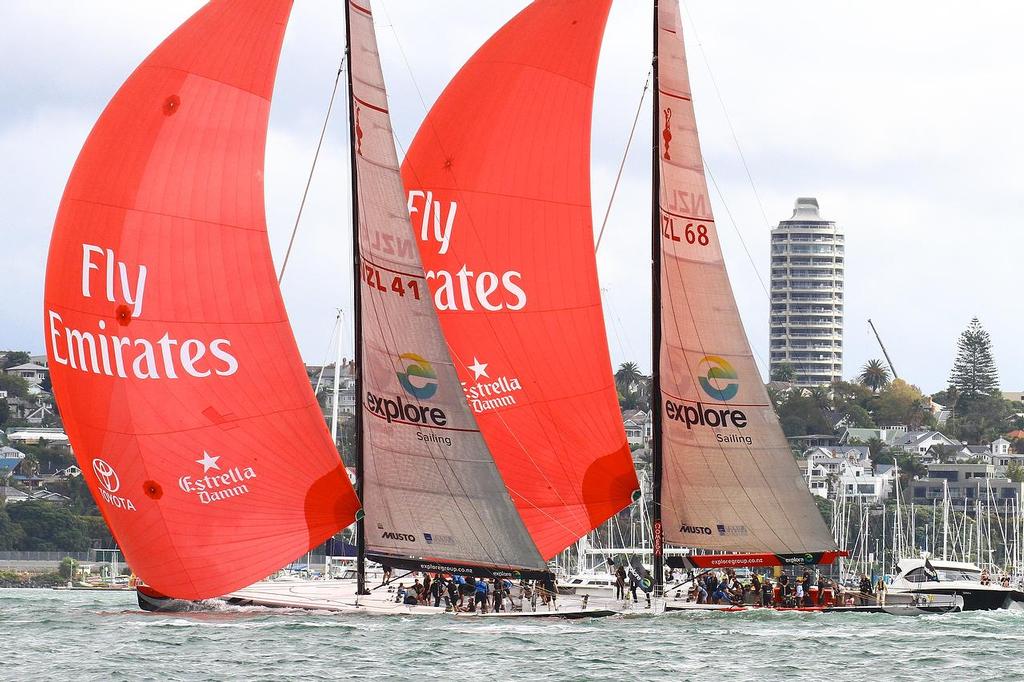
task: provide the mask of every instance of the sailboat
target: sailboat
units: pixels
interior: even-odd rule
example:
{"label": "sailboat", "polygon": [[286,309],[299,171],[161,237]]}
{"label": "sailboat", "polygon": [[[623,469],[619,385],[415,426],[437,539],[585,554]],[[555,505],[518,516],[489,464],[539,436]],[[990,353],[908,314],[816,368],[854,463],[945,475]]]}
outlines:
{"label": "sailboat", "polygon": [[[55,391],[86,479],[135,572],[148,584],[139,594],[145,608],[160,608],[166,602],[235,595],[356,520],[359,571],[353,595],[287,604],[341,610],[364,607],[366,559],[409,570],[494,577],[540,578],[548,559],[631,502],[638,487],[616,403],[592,253],[588,174],[536,196],[522,180],[552,161],[587,157],[595,60],[610,2],[542,0],[531,5],[488,42],[453,82],[430,115],[432,131],[453,130],[447,118],[467,73],[486,73],[500,52],[517,52],[526,71],[531,57],[520,43],[575,26],[576,40],[548,54],[554,68],[545,88],[578,100],[570,118],[556,100],[525,112],[513,98],[490,100],[491,112],[554,120],[571,133],[552,156],[535,156],[509,178],[502,206],[488,205],[486,166],[444,136],[412,148],[445,155],[448,182],[429,176],[433,162],[411,165],[423,175],[407,198],[402,184],[369,4],[346,0],[356,299],[357,481],[360,505],[328,435],[290,331],[270,258],[262,200],[262,163],[271,91],[291,1],[216,0],[197,12],[143,62],[102,114],[75,167],[55,225],[47,276],[46,309]],[[459,263],[425,263],[420,242],[435,238],[436,255]],[[559,240],[559,249],[528,239],[532,233]],[[421,213],[422,234],[410,223],[410,211]],[[546,203],[560,197],[566,208],[552,210]]]}
{"label": "sailboat", "polygon": [[653,273],[653,392],[658,404],[653,413],[654,511],[653,515],[655,592],[664,589],[665,544],[684,546],[707,552],[668,558],[675,567],[705,569],[748,566],[758,567],[831,564],[840,554],[801,476],[760,376],[733,295],[709,199],[690,88],[678,0],[655,0],[654,33],[652,251]]}

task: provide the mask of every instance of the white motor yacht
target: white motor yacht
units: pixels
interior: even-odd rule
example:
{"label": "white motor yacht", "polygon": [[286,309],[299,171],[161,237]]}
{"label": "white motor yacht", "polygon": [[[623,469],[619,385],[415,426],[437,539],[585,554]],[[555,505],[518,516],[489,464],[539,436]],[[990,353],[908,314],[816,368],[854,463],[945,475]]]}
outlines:
{"label": "white motor yacht", "polygon": [[958,595],[964,598],[963,610],[987,610],[1017,608],[1024,608],[1024,591],[1001,585],[995,575],[986,584],[982,584],[982,570],[976,564],[926,558],[908,558],[899,561],[897,573],[888,587],[889,594],[940,595]]}

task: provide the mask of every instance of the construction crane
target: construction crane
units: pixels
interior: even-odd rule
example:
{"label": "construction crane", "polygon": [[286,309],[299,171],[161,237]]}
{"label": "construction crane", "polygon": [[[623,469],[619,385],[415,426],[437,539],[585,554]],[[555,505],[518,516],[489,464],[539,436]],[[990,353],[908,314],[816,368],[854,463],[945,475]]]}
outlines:
{"label": "construction crane", "polygon": [[894,366],[876,328],[871,319],[869,317],[868,322],[877,340],[891,371],[895,380],[899,378]]}

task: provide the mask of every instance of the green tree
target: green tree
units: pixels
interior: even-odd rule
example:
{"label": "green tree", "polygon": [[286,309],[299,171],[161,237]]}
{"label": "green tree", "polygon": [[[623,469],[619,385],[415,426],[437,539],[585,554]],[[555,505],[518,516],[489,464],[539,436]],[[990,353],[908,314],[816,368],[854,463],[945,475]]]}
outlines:
{"label": "green tree", "polygon": [[8,507],[7,512],[11,521],[21,527],[24,536],[14,549],[29,551],[83,551],[89,549],[90,542],[79,519],[63,506],[43,501],[27,500]]}
{"label": "green tree", "polygon": [[886,443],[878,438],[871,438],[866,444],[869,449],[869,456],[873,464],[877,465],[880,463],[879,459],[886,451]]}
{"label": "green tree", "polygon": [[943,463],[952,463],[956,461],[956,455],[958,451],[958,448],[953,446],[941,444],[931,445],[929,451],[936,459],[936,460]]}
{"label": "green tree", "polygon": [[643,379],[643,375],[638,366],[635,362],[624,362],[619,367],[615,374],[615,380],[616,386],[620,394],[627,396],[633,393],[636,389],[637,384]]}
{"label": "green tree", "polygon": [[38,471],[45,473],[52,473],[60,470],[65,469],[74,463],[74,458],[66,449],[57,447],[41,444],[39,445],[24,445],[19,448],[22,452],[31,457],[38,467]]}
{"label": "green tree", "polygon": [[115,543],[111,534],[104,520],[101,516],[96,515],[94,516],[79,516],[77,517],[82,526],[83,531],[87,536],[93,546],[109,547],[113,547]]}
{"label": "green tree", "polygon": [[975,316],[965,331],[961,334],[957,343],[957,353],[950,376],[950,384],[957,389],[958,397],[956,408],[958,412],[965,411],[970,403],[982,396],[998,395],[998,373],[993,356],[990,336]]}
{"label": "green tree", "polygon": [[875,428],[876,426],[874,419],[868,411],[859,405],[853,404],[845,407],[844,409],[839,411],[844,419],[847,426],[855,428]]}
{"label": "green tree", "polygon": [[796,379],[796,371],[792,363],[783,361],[772,366],[770,378],[772,382],[791,383]]}
{"label": "green tree", "polygon": [[946,434],[955,439],[972,443],[979,443],[993,440],[1003,433],[1014,408],[1012,404],[998,396],[980,395],[969,401],[959,401],[956,415],[948,420],[943,429]]}
{"label": "green tree", "polygon": [[0,373],[0,391],[5,391],[11,396],[24,399],[28,397],[28,392],[29,386],[26,380],[19,376],[5,373]]}
{"label": "green tree", "polygon": [[73,580],[78,570],[78,563],[72,557],[64,557],[59,564],[58,572],[63,579],[68,580]]}
{"label": "green tree", "polygon": [[923,477],[927,475],[927,468],[916,455],[912,454],[899,453],[895,456],[895,460],[899,468],[899,472],[901,481],[901,489],[905,489],[913,478]]}
{"label": "green tree", "polygon": [[0,369],[6,370],[6,369],[20,365],[29,363],[31,359],[27,352],[19,351],[12,351],[5,354],[5,355],[0,363]]}
{"label": "green tree", "polygon": [[827,434],[833,432],[833,426],[819,401],[812,396],[804,395],[800,390],[791,390],[785,395],[784,399],[777,409],[778,415],[784,432],[787,437],[793,437],[814,434]]}
{"label": "green tree", "polygon": [[1013,461],[1007,466],[1006,477],[1010,480],[1017,483],[1024,482],[1024,467],[1019,462]]}
{"label": "green tree", "polygon": [[3,503],[3,499],[0,499],[0,551],[11,551],[16,549],[21,543],[25,534],[20,527],[11,520]]}
{"label": "green tree", "polygon": [[879,392],[874,406],[873,415],[876,423],[882,425],[904,424],[913,429],[920,428],[928,419],[930,413],[925,406],[927,400],[917,387],[909,384],[901,379],[895,379]]}
{"label": "green tree", "polygon": [[6,424],[10,417],[10,407],[5,399],[0,399],[0,428],[3,428]]}
{"label": "green tree", "polygon": [[888,385],[890,381],[890,373],[888,369],[880,359],[871,359],[864,365],[858,378],[861,384],[869,388],[876,393],[881,389]]}

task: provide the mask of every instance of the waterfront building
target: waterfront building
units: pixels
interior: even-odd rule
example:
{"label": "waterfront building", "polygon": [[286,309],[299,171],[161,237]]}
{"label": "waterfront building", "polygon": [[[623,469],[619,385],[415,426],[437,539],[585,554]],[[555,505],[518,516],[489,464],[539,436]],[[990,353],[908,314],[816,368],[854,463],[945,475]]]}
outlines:
{"label": "waterfront building", "polygon": [[888,499],[895,487],[895,469],[890,465],[880,465],[876,468],[872,465],[868,446],[840,446],[836,447],[814,447],[805,452],[801,470],[809,489],[812,494],[825,499],[837,499],[840,495],[850,499],[857,499],[867,504],[874,504]]}
{"label": "waterfront building", "polygon": [[997,467],[988,463],[935,463],[927,465],[927,475],[910,481],[905,499],[918,504],[931,505],[933,500],[942,501],[945,487],[953,504],[980,501],[991,507],[993,511],[1004,513],[1009,507],[1006,503],[1010,500],[1020,501],[1024,495],[1024,483],[1016,482],[1001,476]]}
{"label": "waterfront building", "polygon": [[650,414],[642,410],[623,410],[623,424],[626,434],[628,443],[632,446],[647,446],[653,436],[653,421]]}
{"label": "waterfront building", "polygon": [[773,377],[780,366],[788,363],[794,370],[793,383],[799,386],[828,385],[842,378],[843,299],[845,238],[835,222],[821,218],[816,198],[797,198],[791,219],[781,221],[771,234],[770,366]]}

